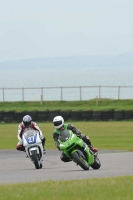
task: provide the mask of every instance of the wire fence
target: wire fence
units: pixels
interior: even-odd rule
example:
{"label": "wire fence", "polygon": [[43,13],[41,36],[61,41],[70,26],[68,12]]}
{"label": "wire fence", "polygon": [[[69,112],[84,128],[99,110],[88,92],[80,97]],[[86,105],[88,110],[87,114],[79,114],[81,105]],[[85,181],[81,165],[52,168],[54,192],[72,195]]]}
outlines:
{"label": "wire fence", "polygon": [[71,101],[77,101],[88,100],[96,98],[100,99],[100,98],[121,99],[133,99],[133,86],[74,86],[68,87],[39,87],[19,88],[0,88],[0,102],[21,101]]}

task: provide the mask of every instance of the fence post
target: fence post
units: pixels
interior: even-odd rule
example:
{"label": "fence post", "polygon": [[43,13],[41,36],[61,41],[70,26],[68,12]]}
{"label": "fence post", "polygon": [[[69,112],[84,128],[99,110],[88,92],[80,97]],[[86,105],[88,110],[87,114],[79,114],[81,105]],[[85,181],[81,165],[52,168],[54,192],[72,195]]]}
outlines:
{"label": "fence post", "polygon": [[4,95],[4,87],[3,90],[3,104],[5,100]]}
{"label": "fence post", "polygon": [[41,99],[40,103],[42,106],[43,99],[43,95],[41,93]]}
{"label": "fence post", "polygon": [[61,86],[61,102],[63,99],[63,95],[62,97],[63,93],[62,88]]}
{"label": "fence post", "polygon": [[41,87],[41,98],[43,102],[43,87]]}
{"label": "fence post", "polygon": [[22,88],[22,101],[24,101],[24,88]]}
{"label": "fence post", "polygon": [[81,86],[79,87],[80,91],[80,100],[81,102],[82,98]]}
{"label": "fence post", "polygon": [[99,86],[99,100],[101,97],[101,86]]}
{"label": "fence post", "polygon": [[118,86],[118,101],[120,98],[120,86]]}

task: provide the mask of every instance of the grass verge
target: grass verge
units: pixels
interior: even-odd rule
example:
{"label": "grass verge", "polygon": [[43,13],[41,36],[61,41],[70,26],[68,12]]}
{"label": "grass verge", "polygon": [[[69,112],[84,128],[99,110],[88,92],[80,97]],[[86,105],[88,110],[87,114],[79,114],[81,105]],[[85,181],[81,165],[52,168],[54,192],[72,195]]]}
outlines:
{"label": "grass verge", "polygon": [[24,200],[56,200],[60,199],[67,200],[83,200],[81,199],[88,200],[92,200],[96,199],[101,200],[132,200],[133,194],[133,176],[124,176],[126,177],[104,178],[97,178],[85,180],[81,180],[61,181],[51,181],[36,183],[16,184],[4,185],[0,185],[0,199],[7,200],[17,200],[15,199]]}
{"label": "grass verge", "polygon": [[55,110],[78,110],[112,110],[110,109],[119,110],[133,110],[133,100],[118,100],[106,99],[102,99],[96,100],[98,99],[91,99],[93,100],[81,101],[43,101],[41,105],[41,102],[34,101],[32,102],[0,102],[0,110],[3,111],[9,111],[14,110],[18,112],[25,111],[31,111],[36,110],[41,111],[50,110],[48,111]]}

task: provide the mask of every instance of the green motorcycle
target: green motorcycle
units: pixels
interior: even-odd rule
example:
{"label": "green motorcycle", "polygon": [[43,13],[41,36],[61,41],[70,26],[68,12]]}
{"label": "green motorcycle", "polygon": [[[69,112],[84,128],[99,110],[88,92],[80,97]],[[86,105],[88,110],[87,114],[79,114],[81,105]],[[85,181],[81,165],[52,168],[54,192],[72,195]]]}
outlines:
{"label": "green motorcycle", "polygon": [[89,170],[90,165],[93,169],[98,169],[102,166],[101,165],[100,161],[98,157],[98,153],[93,153],[90,149],[87,144],[75,134],[70,130],[64,130],[60,133],[58,141],[59,143],[60,151],[63,151],[67,157],[68,157],[72,160],[83,169],[85,170]]}

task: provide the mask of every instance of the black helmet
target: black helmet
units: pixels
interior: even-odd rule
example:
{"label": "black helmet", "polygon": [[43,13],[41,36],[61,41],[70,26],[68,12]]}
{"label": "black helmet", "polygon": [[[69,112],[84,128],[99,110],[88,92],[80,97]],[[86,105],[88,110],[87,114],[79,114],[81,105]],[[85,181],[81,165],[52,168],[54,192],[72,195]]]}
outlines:
{"label": "black helmet", "polygon": [[29,115],[25,115],[23,118],[23,122],[26,128],[28,128],[30,126],[32,119]]}

